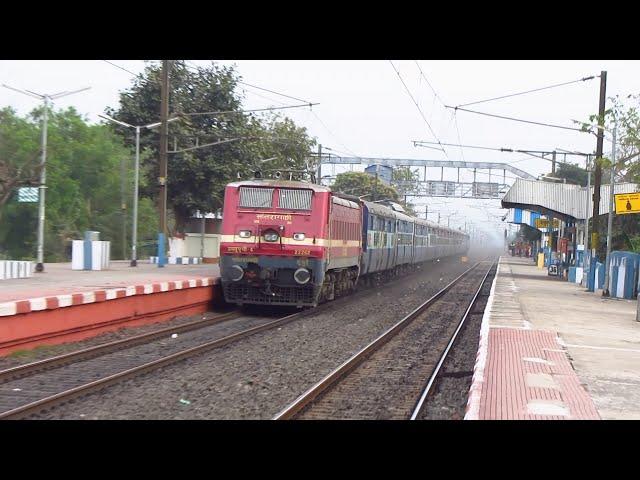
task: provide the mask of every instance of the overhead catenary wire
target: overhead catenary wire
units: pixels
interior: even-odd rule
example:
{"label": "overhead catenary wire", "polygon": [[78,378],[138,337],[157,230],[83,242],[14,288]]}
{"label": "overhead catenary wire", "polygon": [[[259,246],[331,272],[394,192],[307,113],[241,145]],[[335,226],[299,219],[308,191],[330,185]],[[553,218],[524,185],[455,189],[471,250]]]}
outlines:
{"label": "overhead catenary wire", "polygon": [[568,130],[575,131],[583,133],[594,133],[589,130],[585,130],[573,127],[564,126],[560,125],[534,121],[519,119],[512,117],[505,116],[483,112],[445,105],[446,108],[456,111],[458,110],[466,112],[507,120],[536,125],[548,127]]}
{"label": "overhead catenary wire", "polygon": [[459,105],[456,108],[483,103],[491,101],[503,99],[526,94],[545,90],[567,85],[577,83],[588,81],[597,77],[595,76],[590,76],[575,80],[561,83],[548,86],[525,91],[491,98],[468,103]]}
{"label": "overhead catenary wire", "polygon": [[319,105],[319,103],[312,103],[308,104],[304,104],[292,105],[277,107],[270,107],[257,109],[239,110],[218,111],[200,112],[181,113],[180,115],[185,116],[212,115],[238,114],[256,112],[278,110],[297,108],[307,107],[311,108],[313,106]]}
{"label": "overhead catenary wire", "polygon": [[339,144],[350,154],[356,157],[360,157],[361,156],[354,152],[345,145],[335,133],[326,125],[314,110],[310,110],[311,112],[316,118],[319,122],[324,128],[337,142]]}
{"label": "overhead catenary wire", "polygon": [[105,62],[117,68],[126,72],[135,77],[136,77],[140,74],[136,74],[125,68],[112,62],[107,60],[102,60]]}
{"label": "overhead catenary wire", "polygon": [[416,106],[421,116],[431,132],[434,137],[438,142],[441,145],[443,153],[449,158],[447,153],[439,139],[430,124],[419,105],[410,91],[399,72],[391,60],[389,60],[392,67],[398,76],[399,79],[413,102]]}
{"label": "overhead catenary wire", "polygon": [[[551,151],[535,150],[516,149],[508,148],[500,147],[502,148],[493,147],[481,146],[458,144],[454,144],[444,143],[444,145],[450,146],[467,148],[488,150],[512,153],[551,153]],[[584,153],[575,151],[571,152],[565,150],[567,155],[584,156],[593,156],[593,154]],[[436,142],[422,141],[418,140],[414,140],[413,143],[416,144],[436,144]],[[432,148],[425,145],[418,145],[427,148]],[[563,149],[556,148],[556,150],[561,150]]]}
{"label": "overhead catenary wire", "polygon": [[[439,102],[446,108],[446,104],[438,94],[433,86],[429,80],[426,76],[419,63],[416,59],[414,61],[419,70],[420,74],[424,79],[434,95],[434,99],[438,99]],[[457,136],[459,143],[462,143],[461,136],[456,114],[455,111],[452,114],[452,119],[454,120],[456,129]],[[463,161],[465,161],[464,150],[460,147],[460,153]]]}
{"label": "overhead catenary wire", "polygon": [[[302,102],[308,105],[314,103],[307,100],[296,97],[279,92],[255,85],[242,81],[238,80],[237,79],[237,83],[260,90],[265,91],[277,95],[295,100]],[[199,69],[200,68],[191,61],[186,60],[185,63],[189,64],[194,68]]]}

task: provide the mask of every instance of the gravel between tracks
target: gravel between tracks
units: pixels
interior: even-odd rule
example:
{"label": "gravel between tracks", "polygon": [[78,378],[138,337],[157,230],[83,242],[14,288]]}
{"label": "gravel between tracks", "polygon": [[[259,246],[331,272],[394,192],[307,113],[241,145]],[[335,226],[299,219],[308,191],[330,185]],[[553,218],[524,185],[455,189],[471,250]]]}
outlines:
{"label": "gravel between tracks", "polygon": [[454,261],[430,264],[421,274],[397,280],[381,289],[356,296],[346,302],[340,300],[313,314],[277,329],[257,334],[237,342],[127,381],[30,418],[88,419],[268,419],[317,381],[469,267],[470,263],[464,264]]}
{"label": "gravel between tracks", "polygon": [[[469,390],[471,386],[478,348],[480,332],[483,314],[488,300],[488,296],[483,296],[478,299],[473,312],[467,319],[446,359],[418,418],[420,420],[462,420],[466,412]],[[495,271],[495,267],[483,287],[483,294],[489,295]]]}
{"label": "gravel between tracks", "polygon": [[482,264],[462,279],[425,311],[419,315],[335,385],[317,399],[296,419],[392,419],[403,420],[409,418],[426,382],[433,371],[466,309],[468,304],[486,272],[486,264]]}
{"label": "gravel between tracks", "polygon": [[218,310],[201,314],[183,317],[179,317],[166,321],[161,321],[156,323],[134,327],[123,327],[115,331],[103,333],[85,340],[54,345],[45,345],[31,349],[25,350],[20,350],[8,355],[0,358],[0,370],[4,370],[16,366],[41,360],[55,356],[73,352],[86,348],[147,333],[154,332],[166,328],[183,325],[183,324],[206,318],[211,318],[232,310],[228,308]]}

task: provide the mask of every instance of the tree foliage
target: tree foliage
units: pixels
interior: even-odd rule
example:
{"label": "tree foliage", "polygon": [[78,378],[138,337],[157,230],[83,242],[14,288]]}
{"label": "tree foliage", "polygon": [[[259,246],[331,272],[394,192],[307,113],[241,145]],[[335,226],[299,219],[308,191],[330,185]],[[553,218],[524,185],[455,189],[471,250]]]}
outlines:
{"label": "tree foliage", "polygon": [[[182,61],[175,61],[171,71],[169,100],[170,116],[177,116],[181,119],[169,124],[169,150],[180,150],[212,143],[225,142],[169,155],[167,189],[168,202],[174,212],[175,224],[172,229],[181,231],[196,210],[211,212],[221,207],[226,184],[239,178],[250,178],[256,169],[305,170],[310,149],[316,142],[308,136],[305,128],[298,127],[289,119],[274,115],[257,115],[241,111],[242,98],[238,92],[239,76],[232,67],[222,67],[213,63],[209,66],[191,69]],[[120,108],[107,110],[112,117],[133,125],[150,124],[159,121],[160,103],[160,65],[149,64],[142,75],[138,76],[131,87],[120,94]],[[158,183],[159,131],[146,129],[141,133],[141,144],[148,154],[144,163],[147,186],[141,193],[152,198],[156,195]],[[130,147],[134,145],[133,133],[125,127],[112,126]],[[264,163],[260,162],[273,157],[276,159]],[[201,115],[190,115],[194,113],[206,113]]]}
{"label": "tree foliage", "polygon": [[[626,97],[616,96],[608,99],[611,107],[605,111],[604,119],[605,137],[604,151],[611,150],[611,137],[614,126],[617,126],[615,173],[617,182],[624,181],[640,184],[640,95],[627,95]],[[640,217],[636,214],[630,215],[613,215],[612,250],[627,250],[640,251]],[[609,183],[612,163],[610,156],[606,154],[599,162],[603,170],[602,181],[603,185]],[[600,119],[598,114],[590,116],[587,122],[580,122],[584,131],[598,131],[593,125],[597,124]],[[603,254],[606,244],[602,242],[600,246]]]}
{"label": "tree foliage", "polygon": [[40,156],[41,152],[38,141],[38,130],[36,125],[18,117],[13,109],[7,107],[0,111],[0,219],[1,221],[2,208],[19,187],[39,184],[40,166]]}
{"label": "tree foliage", "polygon": [[559,163],[556,171],[553,175],[557,178],[561,178],[566,179],[568,183],[579,185],[585,187],[587,184],[587,179],[588,175],[586,170],[577,164],[567,163]]}
{"label": "tree foliage", "polygon": [[[49,112],[48,126],[47,173],[45,237],[45,261],[68,261],[69,248],[71,239],[81,239],[85,230],[101,231],[101,239],[112,241],[112,258],[123,258],[122,228],[125,224],[127,237],[130,238],[130,208],[133,190],[132,179],[132,153],[110,129],[102,125],[91,125],[72,108],[65,110]],[[0,251],[5,256],[15,259],[33,259],[35,254],[37,219],[37,203],[18,203],[15,198],[15,188],[9,200],[0,210],[3,220],[0,224]],[[15,162],[22,158],[28,159],[39,154],[40,144],[40,126],[43,110],[38,108],[25,118],[21,118],[9,109],[5,109],[0,127],[11,141],[3,143],[3,157]],[[155,229],[155,216],[147,203],[142,201],[139,214],[139,237],[143,238]],[[122,178],[126,180],[124,186],[124,211],[122,207]]]}
{"label": "tree foliage", "polygon": [[374,176],[363,172],[346,172],[337,175],[335,181],[331,187],[335,191],[356,196],[368,201],[374,201],[388,199],[396,202],[399,200],[398,193],[393,187],[389,186]]}

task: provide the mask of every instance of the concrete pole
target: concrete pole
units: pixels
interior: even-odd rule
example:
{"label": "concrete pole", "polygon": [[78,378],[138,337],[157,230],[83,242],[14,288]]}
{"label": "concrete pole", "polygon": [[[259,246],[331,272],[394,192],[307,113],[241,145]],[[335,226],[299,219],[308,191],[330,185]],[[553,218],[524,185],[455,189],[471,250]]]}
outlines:
{"label": "concrete pole", "polygon": [[137,234],[138,212],[139,179],[139,169],[140,137],[140,126],[135,126],[136,134],[136,152],[135,157],[134,180],[133,216],[132,229],[132,253],[130,265],[132,267],[137,267]]}
{"label": "concrete pole", "polygon": [[316,184],[321,185],[321,178],[322,171],[321,173],[322,153],[322,146],[320,143],[318,146],[318,159],[317,176],[317,180]]}
{"label": "concrete pole", "polygon": [[39,193],[38,227],[37,234],[37,263],[35,269],[36,272],[44,272],[43,256],[44,250],[44,233],[45,211],[46,174],[47,133],[49,97],[44,95],[44,106],[42,130],[42,144],[41,167]]}
{"label": "concrete pole", "polygon": [[616,149],[616,144],[617,124],[614,123],[612,135],[612,160],[610,182],[610,197],[608,217],[607,245],[606,249],[605,272],[603,294],[603,296],[610,296],[609,284],[610,280],[609,272],[611,259],[612,225],[614,205],[615,175]]}
{"label": "concrete pole", "polygon": [[200,251],[201,251],[200,255],[201,259],[204,259],[204,246],[205,236],[206,218],[204,213],[202,213],[201,232],[201,246]]}

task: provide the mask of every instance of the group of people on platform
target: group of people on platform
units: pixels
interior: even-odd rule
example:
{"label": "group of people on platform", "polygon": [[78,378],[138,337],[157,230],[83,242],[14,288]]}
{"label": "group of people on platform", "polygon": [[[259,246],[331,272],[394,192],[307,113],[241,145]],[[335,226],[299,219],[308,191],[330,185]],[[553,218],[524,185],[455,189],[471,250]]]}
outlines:
{"label": "group of people on platform", "polygon": [[513,242],[509,244],[509,249],[511,256],[526,257],[532,257],[532,246],[530,243],[522,242]]}

